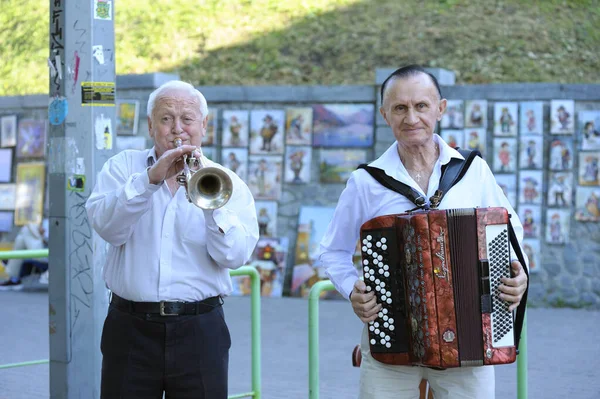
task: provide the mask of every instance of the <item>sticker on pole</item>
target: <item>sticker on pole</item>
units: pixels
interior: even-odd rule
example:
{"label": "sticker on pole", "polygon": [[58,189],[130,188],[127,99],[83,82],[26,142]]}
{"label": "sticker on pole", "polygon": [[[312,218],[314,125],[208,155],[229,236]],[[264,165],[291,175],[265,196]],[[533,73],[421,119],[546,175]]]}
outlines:
{"label": "sticker on pole", "polygon": [[64,122],[66,117],[68,113],[68,103],[65,97],[54,97],[50,103],[48,109],[48,115],[49,123],[53,125],[60,125]]}
{"label": "sticker on pole", "polygon": [[84,191],[85,187],[85,179],[86,181],[85,175],[73,175],[68,177],[67,182],[67,190],[71,191],[82,192]]}
{"label": "sticker on pole", "polygon": [[82,106],[115,106],[115,82],[81,82],[81,90]]}
{"label": "sticker on pole", "polygon": [[101,20],[112,20],[112,0],[94,0],[94,19]]}

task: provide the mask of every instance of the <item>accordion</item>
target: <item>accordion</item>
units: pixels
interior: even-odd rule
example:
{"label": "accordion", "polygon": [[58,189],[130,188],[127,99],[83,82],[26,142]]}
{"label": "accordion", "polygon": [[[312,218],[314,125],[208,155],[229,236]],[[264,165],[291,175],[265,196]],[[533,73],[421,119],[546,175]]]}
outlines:
{"label": "accordion", "polygon": [[378,302],[383,305],[375,321],[370,322],[368,328],[371,356],[382,363],[405,365],[409,364],[440,368],[461,367],[513,363],[516,359],[515,330],[512,312],[508,310],[509,304],[498,297],[501,277],[511,277],[509,229],[509,217],[506,208],[482,208],[416,211],[402,214],[379,216],[361,225],[361,251],[364,280],[368,291],[374,291]]}

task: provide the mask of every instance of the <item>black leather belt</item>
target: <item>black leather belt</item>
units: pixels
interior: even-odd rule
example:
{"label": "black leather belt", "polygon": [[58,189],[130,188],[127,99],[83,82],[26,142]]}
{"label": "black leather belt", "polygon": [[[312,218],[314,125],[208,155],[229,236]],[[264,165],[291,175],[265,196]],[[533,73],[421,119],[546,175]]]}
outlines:
{"label": "black leather belt", "polygon": [[153,302],[135,302],[120,297],[113,293],[110,304],[123,311],[131,313],[140,313],[164,316],[195,315],[206,313],[223,304],[223,299],[219,296],[211,297],[198,302],[171,302],[167,301]]}

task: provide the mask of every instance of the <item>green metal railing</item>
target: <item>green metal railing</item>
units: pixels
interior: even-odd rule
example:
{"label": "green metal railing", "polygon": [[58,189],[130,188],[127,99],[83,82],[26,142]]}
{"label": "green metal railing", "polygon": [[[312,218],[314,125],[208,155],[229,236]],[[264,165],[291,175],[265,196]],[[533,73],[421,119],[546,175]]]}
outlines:
{"label": "green metal railing", "polygon": [[[336,290],[330,280],[323,280],[314,284],[310,291],[309,298],[309,399],[319,399],[319,300],[322,292],[327,291]],[[528,395],[527,384],[527,315],[525,318],[519,348],[519,354],[517,358],[517,387],[518,399],[527,399]]]}
{"label": "green metal railing", "polygon": [[[257,399],[261,399],[261,314],[261,297],[260,276],[258,272],[254,267],[248,266],[243,266],[238,269],[229,271],[231,276],[250,276],[251,280],[251,334],[252,350],[251,354],[252,360],[252,392],[236,394],[228,397],[228,399],[237,399],[251,397]],[[48,257],[49,253],[47,248],[42,250],[28,250],[0,251],[0,259],[27,259]],[[0,365],[0,369],[29,366],[50,363],[47,358],[42,360],[38,360]]]}

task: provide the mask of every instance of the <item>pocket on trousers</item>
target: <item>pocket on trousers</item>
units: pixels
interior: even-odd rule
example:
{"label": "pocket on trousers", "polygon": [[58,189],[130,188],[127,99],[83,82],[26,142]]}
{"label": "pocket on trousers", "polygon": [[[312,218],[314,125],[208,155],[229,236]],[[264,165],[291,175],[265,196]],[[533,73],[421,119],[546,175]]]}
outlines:
{"label": "pocket on trousers", "polygon": [[127,320],[121,320],[124,313],[110,305],[103,327],[101,337],[100,348],[103,355],[108,353],[112,356],[127,356],[127,350],[129,335],[123,331],[123,327],[127,324]]}
{"label": "pocket on trousers", "polygon": [[222,327],[223,335],[222,335],[224,339],[223,341],[225,345],[228,350],[231,346],[231,338],[229,329],[227,323],[226,324],[224,313],[223,306],[220,306],[214,310],[218,313],[218,319],[220,320]]}

